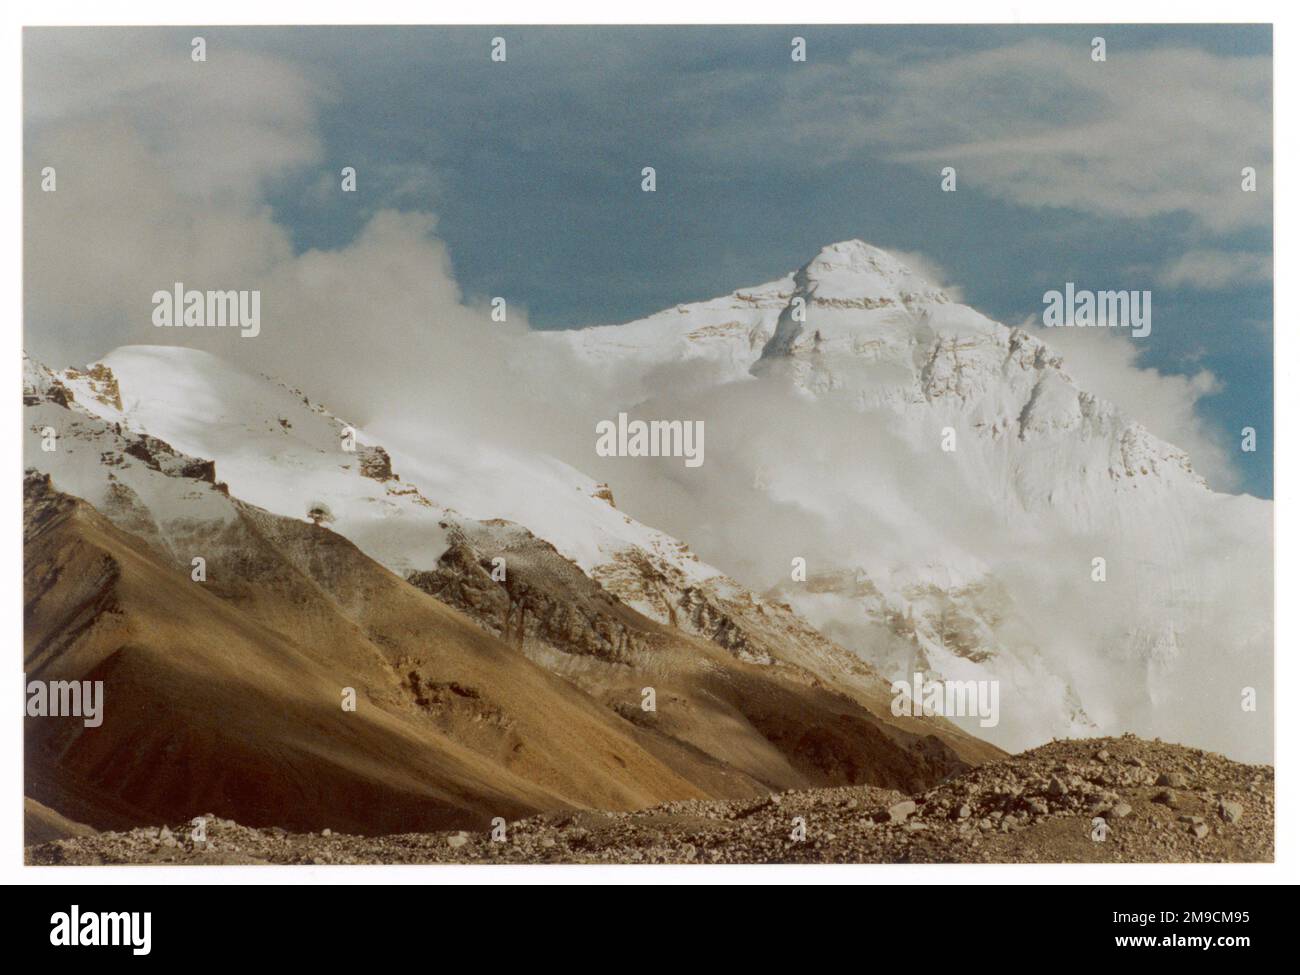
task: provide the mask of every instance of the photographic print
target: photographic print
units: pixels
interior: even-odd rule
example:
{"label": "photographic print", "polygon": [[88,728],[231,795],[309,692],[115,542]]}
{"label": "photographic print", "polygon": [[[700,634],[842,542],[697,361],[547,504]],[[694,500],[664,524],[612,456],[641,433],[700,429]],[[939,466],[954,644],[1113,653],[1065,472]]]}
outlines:
{"label": "photographic print", "polygon": [[22,32],[23,860],[32,865],[1271,863],[1274,859],[1273,36],[1271,25],[821,25],[801,26],[398,26],[28,27]]}

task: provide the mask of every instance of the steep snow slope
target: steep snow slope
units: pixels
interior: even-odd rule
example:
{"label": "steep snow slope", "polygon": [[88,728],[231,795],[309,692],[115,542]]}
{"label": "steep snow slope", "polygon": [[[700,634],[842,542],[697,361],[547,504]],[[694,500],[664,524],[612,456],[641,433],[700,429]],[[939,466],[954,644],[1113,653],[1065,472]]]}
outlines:
{"label": "steep snow slope", "polygon": [[449,530],[497,536],[500,550],[510,547],[510,526],[486,524],[496,519],[523,525],[629,606],[655,620],[713,640],[742,659],[767,663],[778,657],[825,674],[852,675],[852,662],[788,608],[762,599],[697,558],[683,542],[638,522],[616,509],[608,487],[545,455],[468,442],[432,429],[417,450],[389,452],[355,429],[356,454],[342,450],[342,432],[353,429],[302,394],[265,377],[253,376],[210,354],[181,348],[140,346],[118,349],[86,370],[69,370],[59,376],[84,407],[130,431],[149,432],[189,454],[212,459],[233,495],[281,516],[304,518],[313,502],[324,502],[335,516],[330,526],[400,576],[433,570],[448,547]]}
{"label": "steep snow slope", "polygon": [[305,520],[312,504],[322,503],[333,516],[329,523],[378,561],[399,573],[431,564],[446,549],[445,512],[395,475],[385,452],[297,391],[231,367],[206,352],[164,347],[135,347],[113,354],[85,371],[67,370],[58,377],[82,407],[128,431],[155,435],[184,453],[220,461],[221,478],[238,498],[279,515]]}
{"label": "steep snow slope", "polygon": [[[331,526],[398,574],[432,567],[447,547],[448,508],[472,519],[501,518],[526,524],[588,571],[629,546],[650,553],[696,582],[719,574],[698,561],[683,544],[626,517],[605,500],[605,487],[553,458],[464,443],[431,430],[419,456],[384,449],[304,395],[267,377],[253,375],[208,353],[177,347],[133,346],[116,350],[86,371],[70,370],[59,377],[88,409],[131,430],[150,433],[193,455],[214,459],[234,495],[280,515],[304,518],[312,501],[323,501],[335,515]],[[357,452],[344,450],[345,431],[353,431]]]}
{"label": "steep snow slope", "polygon": [[543,333],[543,340],[568,346],[581,360],[597,367],[632,368],[646,372],[675,363],[689,363],[706,366],[720,382],[744,377],[772,335],[779,315],[788,303],[794,289],[793,275],[783,279],[706,302],[677,306],[633,323]]}

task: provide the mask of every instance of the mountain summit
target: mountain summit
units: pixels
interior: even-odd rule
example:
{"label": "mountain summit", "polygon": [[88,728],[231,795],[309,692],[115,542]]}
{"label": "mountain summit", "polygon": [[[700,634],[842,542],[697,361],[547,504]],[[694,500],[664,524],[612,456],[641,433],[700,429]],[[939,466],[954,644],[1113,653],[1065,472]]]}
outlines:
{"label": "mountain summit", "polygon": [[943,302],[950,300],[938,287],[916,272],[895,255],[858,239],[829,244],[793,276],[797,294],[812,295],[822,301],[873,302],[905,305],[923,301]]}

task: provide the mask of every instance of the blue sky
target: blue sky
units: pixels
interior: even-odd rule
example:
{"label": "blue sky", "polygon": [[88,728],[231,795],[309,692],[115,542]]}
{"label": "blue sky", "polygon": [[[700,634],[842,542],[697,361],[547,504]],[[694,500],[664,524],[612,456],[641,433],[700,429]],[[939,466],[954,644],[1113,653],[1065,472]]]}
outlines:
{"label": "blue sky", "polygon": [[[1079,287],[1152,289],[1155,320],[1151,337],[1135,340],[1137,364],[1171,374],[1214,377],[1195,405],[1198,415],[1235,470],[1235,489],[1272,497],[1271,30],[1267,26],[1059,27],[378,28],[208,29],[214,52],[231,45],[291,66],[311,82],[313,151],[270,153],[258,192],[297,252],[343,248],[383,209],[433,213],[457,283],[469,300],[504,294],[539,329],[633,320],[676,303],[709,298],[795,270],[829,242],[853,237],[923,257],[973,307],[1011,325],[1041,313],[1043,293],[1073,280]],[[346,164],[358,168],[359,193],[337,194],[337,171]],[[1252,455],[1235,448],[1243,425],[1258,429],[1260,449]],[[1240,170],[1249,164],[1259,171],[1259,192],[1241,193]],[[507,63],[492,64],[487,51],[495,34],[507,39]],[[958,192],[940,193],[940,168],[957,167]],[[657,168],[658,192],[640,192],[641,167]],[[181,49],[193,30],[148,32]],[[807,38],[808,62],[790,61],[790,38]],[[1106,62],[1089,58],[1094,36],[1106,38]],[[28,35],[28,74],[40,76]]]}

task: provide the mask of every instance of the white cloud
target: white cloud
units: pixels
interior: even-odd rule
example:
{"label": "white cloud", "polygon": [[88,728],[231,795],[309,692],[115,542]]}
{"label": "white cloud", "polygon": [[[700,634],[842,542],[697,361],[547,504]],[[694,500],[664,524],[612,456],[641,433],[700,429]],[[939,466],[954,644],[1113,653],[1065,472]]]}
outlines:
{"label": "white cloud", "polygon": [[[265,191],[288,173],[318,166],[310,194],[318,208],[355,204],[340,191],[337,165],[324,161],[316,123],[330,87],[290,63],[224,46],[219,32],[209,36],[207,63],[191,63],[187,38],[174,32],[36,31],[27,41],[27,172],[56,167],[58,191],[46,194],[32,178],[25,183],[26,344],[31,353],[55,366],[86,364],[122,344],[181,343],[237,360],[308,388],[326,390],[332,406],[359,423],[375,417],[385,391],[418,390],[404,404],[409,413],[427,416],[476,396],[508,398],[536,391],[510,372],[504,338],[527,331],[526,309],[510,306],[508,324],[491,323],[488,309],[465,304],[431,213],[374,210],[356,239],[343,248],[295,254],[287,228],[274,219]],[[247,341],[230,329],[168,330],[151,325],[152,294],[179,281],[190,287],[261,290],[262,334]],[[410,202],[434,193],[437,184],[422,167],[390,165],[358,174],[377,194]]]}
{"label": "white cloud", "polygon": [[1204,291],[1213,291],[1266,282],[1272,279],[1272,257],[1269,253],[1227,251],[1211,249],[1200,249],[1189,252],[1170,262],[1160,269],[1156,278],[1160,284],[1169,287],[1180,287]]}
{"label": "white cloud", "polygon": [[954,283],[946,270],[921,252],[894,250],[890,251],[914,272],[941,289],[955,302],[964,302],[964,292],[960,285]]}
{"label": "white cloud", "polygon": [[[31,30],[25,39],[25,118],[39,147],[51,131],[65,131],[112,118],[130,129],[175,190],[192,199],[236,206],[255,203],[266,181],[293,167],[317,162],[321,148],[315,125],[320,104],[330,97],[328,85],[282,60],[224,45],[218,33],[208,37],[207,62],[192,62],[188,38],[175,31],[117,31],[87,30]],[[93,159],[98,144],[91,140],[83,147]]]}
{"label": "white cloud", "polygon": [[83,363],[119,344],[160,341],[149,322],[152,292],[180,280],[193,287],[252,288],[267,269],[293,257],[288,231],[275,222],[263,196],[266,185],[290,169],[319,161],[320,146],[315,127],[319,88],[293,68],[275,60],[210,44],[208,63],[190,62],[188,44],[171,31],[115,32],[35,31],[26,40],[27,129],[24,160],[29,174],[51,165],[57,172],[57,192],[45,193],[31,177],[24,184],[25,315],[29,350],[58,364]]}
{"label": "white cloud", "polygon": [[[1192,49],[1111,50],[1107,63],[1091,62],[1087,46],[1033,41],[1006,48],[907,67],[899,76],[899,95],[886,118],[887,137],[899,146],[898,158],[920,164],[955,165],[968,183],[996,197],[1031,206],[1066,207],[1110,216],[1143,219],[1170,213],[1189,213],[1214,230],[1265,224],[1272,218],[1267,189],[1271,184],[1271,58],[1223,57]],[[1260,191],[1242,192],[1240,171],[1253,165],[1259,173]],[[932,121],[917,127],[915,117]]]}
{"label": "white cloud", "polygon": [[[1271,58],[1222,56],[1191,48],[1128,50],[1113,42],[1107,63],[1091,62],[1087,38],[1075,45],[1040,39],[972,53],[883,56],[858,52],[844,64],[812,64],[790,74],[770,108],[732,119],[710,119],[687,137],[719,154],[796,155],[807,164],[851,162],[869,148],[932,173],[937,191],[941,167],[956,166],[959,194],[965,187],[1022,206],[1066,208],[1107,217],[1140,219],[1186,213],[1214,232],[1267,225],[1271,219]],[[1240,171],[1248,165],[1257,169],[1258,191],[1242,192]],[[738,72],[722,72],[712,83],[726,91],[742,83]]]}

